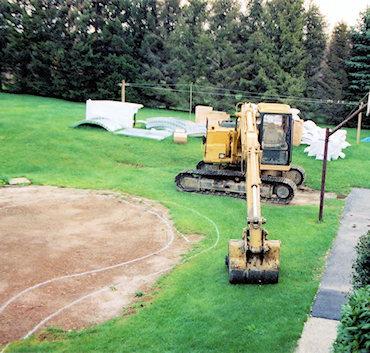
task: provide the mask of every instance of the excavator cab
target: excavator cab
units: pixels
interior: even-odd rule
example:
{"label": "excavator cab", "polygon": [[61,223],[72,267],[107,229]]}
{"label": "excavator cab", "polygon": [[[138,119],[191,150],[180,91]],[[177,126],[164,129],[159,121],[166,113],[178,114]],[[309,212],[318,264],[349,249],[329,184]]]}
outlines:
{"label": "excavator cab", "polygon": [[[283,165],[285,166],[290,165],[291,161],[292,143],[292,113],[287,108],[287,111],[276,112],[277,109],[276,104],[259,104],[258,106],[260,110],[258,122],[259,122],[259,142],[261,146],[262,156],[261,165]],[[285,106],[279,105],[280,109]]]}

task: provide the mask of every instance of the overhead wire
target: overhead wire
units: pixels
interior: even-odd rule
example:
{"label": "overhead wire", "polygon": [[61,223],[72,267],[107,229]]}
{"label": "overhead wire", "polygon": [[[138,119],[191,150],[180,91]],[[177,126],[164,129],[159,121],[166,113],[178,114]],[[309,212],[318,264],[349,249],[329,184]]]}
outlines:
{"label": "overhead wire", "polygon": [[350,113],[347,114],[347,117],[351,116],[357,109],[357,107],[364,103],[365,99],[369,99],[369,96],[370,92],[368,93],[361,99],[357,102],[356,101],[356,106],[352,109]]}
{"label": "overhead wire", "polygon": [[[175,92],[179,93],[198,94],[211,96],[212,95],[216,96],[233,97],[239,94],[243,97],[251,99],[255,98],[259,98],[281,100],[289,100],[303,103],[322,104],[351,105],[357,106],[360,103],[356,102],[339,100],[321,99],[292,96],[284,95],[274,95],[270,94],[246,91],[225,88],[214,86],[206,86],[194,84],[160,84],[138,83],[126,83],[126,85],[135,88],[143,88],[155,90],[159,90]],[[189,89],[184,89],[180,87],[189,87]],[[190,85],[192,89],[190,91]]]}

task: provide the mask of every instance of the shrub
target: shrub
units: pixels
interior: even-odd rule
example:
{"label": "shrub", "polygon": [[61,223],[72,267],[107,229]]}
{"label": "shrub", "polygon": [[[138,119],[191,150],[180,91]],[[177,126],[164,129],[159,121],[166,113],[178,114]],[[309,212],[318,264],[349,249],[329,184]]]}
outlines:
{"label": "shrub", "polygon": [[333,346],[336,353],[343,352],[353,353],[368,352],[370,351],[370,286],[366,286],[366,287],[355,290],[349,298],[348,304],[343,304],[340,322],[338,326],[338,334]]}
{"label": "shrub", "polygon": [[354,271],[353,274],[353,278],[352,282],[354,289],[358,289],[370,284],[370,230],[367,234],[360,237],[357,246],[355,247],[357,252],[357,257],[354,262],[352,267]]}

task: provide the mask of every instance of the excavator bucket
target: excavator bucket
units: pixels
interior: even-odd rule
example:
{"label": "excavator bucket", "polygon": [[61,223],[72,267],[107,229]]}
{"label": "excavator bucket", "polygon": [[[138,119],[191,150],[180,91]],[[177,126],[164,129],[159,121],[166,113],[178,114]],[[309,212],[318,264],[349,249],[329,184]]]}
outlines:
{"label": "excavator bucket", "polygon": [[246,243],[244,239],[229,239],[229,251],[226,263],[227,263],[229,272],[229,281],[233,284],[274,284],[278,282],[280,258],[280,250],[281,242],[278,240],[265,240],[264,247],[264,251],[260,253],[253,253],[246,248]]}

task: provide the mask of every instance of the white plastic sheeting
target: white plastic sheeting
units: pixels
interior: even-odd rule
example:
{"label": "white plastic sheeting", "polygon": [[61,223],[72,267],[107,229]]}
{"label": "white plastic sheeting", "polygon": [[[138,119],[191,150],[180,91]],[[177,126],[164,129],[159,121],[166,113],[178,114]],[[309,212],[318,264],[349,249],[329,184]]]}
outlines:
{"label": "white plastic sheeting", "polygon": [[155,118],[148,118],[145,126],[149,129],[153,128],[158,129],[164,130],[168,130],[173,132],[179,129],[185,130],[188,136],[206,136],[206,125],[201,123],[195,123],[191,121],[183,119],[170,117],[157,117]]}
{"label": "white plastic sheeting", "polygon": [[162,140],[167,137],[171,136],[174,132],[167,130],[158,130],[152,129],[148,130],[142,129],[128,128],[130,129],[126,129],[115,132],[115,134],[118,134],[128,136],[141,137],[159,140]]}
{"label": "white plastic sheeting", "polygon": [[[319,160],[323,160],[324,156],[325,138],[326,131],[322,128],[318,127],[313,121],[309,120],[304,122],[303,126],[302,139],[301,143],[310,145],[305,148],[304,152],[308,153],[308,156],[315,156]],[[345,154],[341,151],[351,145],[346,141],[347,130],[339,130],[332,135],[331,135],[329,139],[327,160],[337,160],[338,157],[345,158]]]}
{"label": "white plastic sheeting", "polygon": [[291,111],[293,120],[299,120],[301,119],[299,115],[300,114],[300,110],[295,108],[291,108]]}
{"label": "white plastic sheeting", "polygon": [[181,129],[185,130],[187,135],[198,136],[202,136],[206,134],[206,128],[205,124],[197,124],[188,120],[177,118],[166,118],[160,117],[147,119],[147,121],[137,121],[145,124],[147,129],[137,129],[133,128],[134,116],[143,105],[139,104],[114,101],[96,100],[86,100],[86,118],[72,125],[72,127],[78,127],[84,125],[94,125],[102,127],[108,131],[122,135],[148,138],[152,139],[161,140],[172,135],[176,130]]}
{"label": "white plastic sheeting", "polygon": [[111,132],[122,129],[122,127],[121,123],[107,118],[91,118],[93,119],[86,120],[82,120],[72,125],[73,129],[80,126],[87,125],[99,126],[105,129],[106,130]]}
{"label": "white plastic sheeting", "polygon": [[134,116],[143,105],[142,104],[123,102],[116,101],[98,100],[93,101],[89,99],[86,103],[86,120],[104,117],[104,118],[112,120],[121,124],[122,128],[130,128],[133,126],[133,122]]}
{"label": "white plastic sheeting", "polygon": [[83,125],[95,125],[100,126],[109,131],[114,131],[127,128],[132,128],[133,124],[134,116],[143,105],[141,104],[124,102],[103,100],[89,100],[86,101],[86,114],[85,119],[74,124],[72,127],[77,127]]}
{"label": "white plastic sheeting", "polygon": [[135,129],[133,128],[117,131],[115,133],[128,136],[142,137],[159,140],[162,140],[167,137],[172,136],[174,132],[180,129],[185,131],[187,135],[196,136],[202,136],[206,134],[206,128],[205,124],[197,124],[191,121],[179,118],[167,117],[157,117],[153,118],[148,118],[147,121],[137,121],[146,125],[146,130],[142,129]]}

